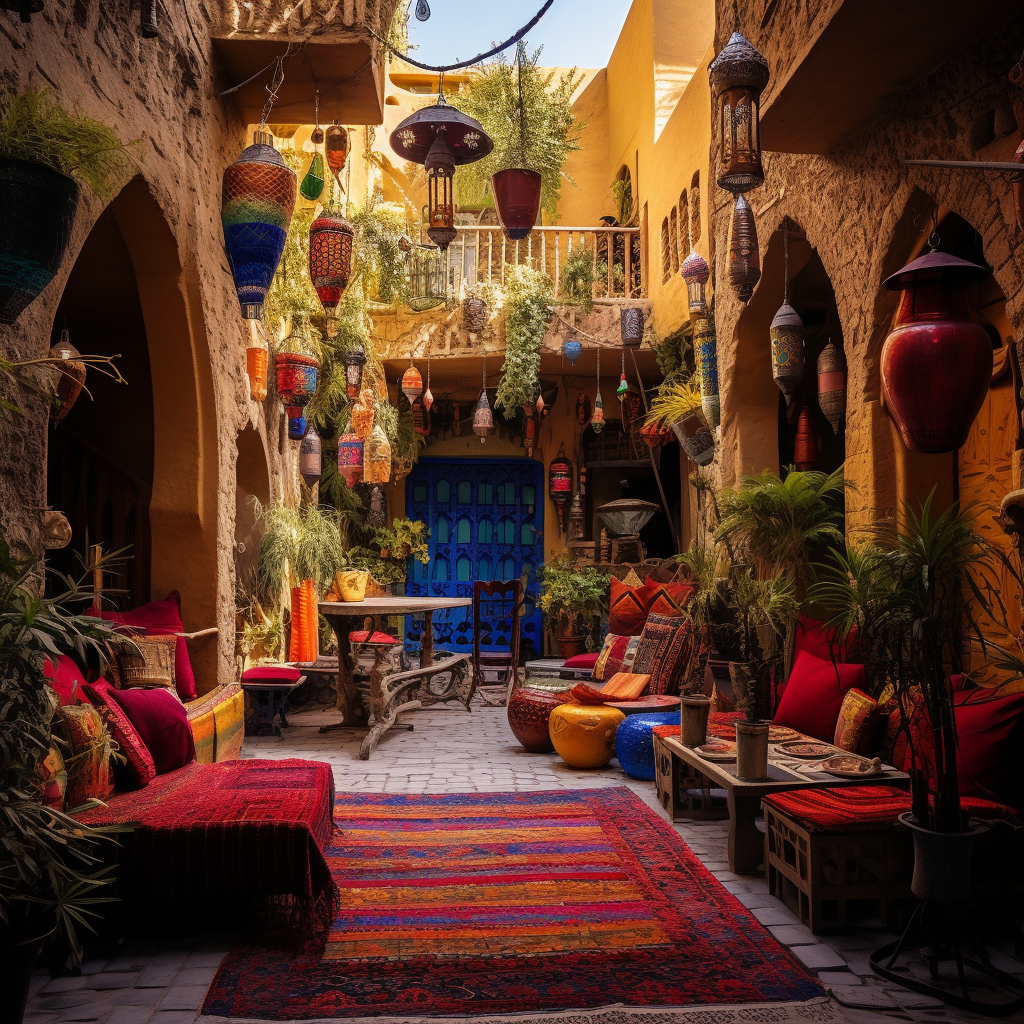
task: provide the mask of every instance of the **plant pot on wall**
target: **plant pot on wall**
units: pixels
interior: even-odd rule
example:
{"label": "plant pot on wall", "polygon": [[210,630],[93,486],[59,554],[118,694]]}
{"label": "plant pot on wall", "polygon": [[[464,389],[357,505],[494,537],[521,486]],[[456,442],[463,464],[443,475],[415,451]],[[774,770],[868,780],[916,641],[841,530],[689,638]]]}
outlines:
{"label": "plant pot on wall", "polygon": [[0,193],[3,197],[3,230],[0,234],[0,323],[13,324],[24,310],[53,278],[60,265],[69,241],[79,199],[79,187],[73,179],[42,164],[0,157]]}
{"label": "plant pot on wall", "polygon": [[522,168],[510,168],[495,173],[492,177],[492,188],[499,219],[507,237],[514,240],[526,238],[536,224],[540,206],[542,179],[540,172]]}

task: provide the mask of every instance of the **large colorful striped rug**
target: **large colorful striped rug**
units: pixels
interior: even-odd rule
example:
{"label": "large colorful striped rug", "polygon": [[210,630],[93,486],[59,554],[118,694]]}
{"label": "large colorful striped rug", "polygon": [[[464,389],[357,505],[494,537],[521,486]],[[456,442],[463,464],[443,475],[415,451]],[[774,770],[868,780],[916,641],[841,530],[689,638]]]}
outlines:
{"label": "large colorful striped rug", "polygon": [[675,832],[627,788],[431,796],[337,795],[335,817],[338,830],[326,857],[340,890],[339,910],[325,942],[288,952],[252,941],[242,943],[226,957],[210,990],[203,1012],[214,1016],[274,1020],[384,1016],[416,1017],[522,1013],[608,1006],[659,1007],[813,1002],[818,1011],[806,1017],[820,1020],[822,988],[696,858]]}

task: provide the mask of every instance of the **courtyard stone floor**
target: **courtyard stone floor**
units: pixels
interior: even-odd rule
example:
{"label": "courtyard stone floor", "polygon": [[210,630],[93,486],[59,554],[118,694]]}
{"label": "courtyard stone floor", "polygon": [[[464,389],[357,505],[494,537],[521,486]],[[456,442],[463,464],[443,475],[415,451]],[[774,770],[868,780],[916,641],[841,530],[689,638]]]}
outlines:
{"label": "courtyard stone floor", "polygon": [[[362,730],[319,733],[319,725],[338,720],[334,711],[291,712],[285,736],[246,740],[242,757],[280,758],[303,757],[331,763],[338,791],[376,793],[438,793],[545,790],[567,788],[627,786],[664,819],[653,784],[631,780],[614,762],[603,770],[580,771],[569,768],[555,755],[528,754],[517,744],[508,726],[504,708],[476,705],[471,715],[459,706],[443,706],[406,716],[415,730],[392,729],[367,763],[357,759]],[[81,975],[52,978],[41,971],[35,978],[26,1023],[93,1022],[100,1024],[193,1024],[204,1019],[199,1011],[221,960],[232,945],[231,934],[153,943],[130,937],[115,945],[97,945],[90,949]],[[944,1022],[988,1019],[953,1010],[935,1000],[889,984],[873,974],[868,963],[869,952],[894,938],[876,922],[865,921],[841,936],[814,936],[783,903],[768,895],[765,875],[741,876],[729,872],[726,851],[727,821],[678,822],[672,826],[707,867],[828,989],[852,1024],[884,1024],[891,1020]],[[1013,957],[1011,943],[989,947],[995,967],[1024,976],[1024,963]],[[1024,1022],[1024,1013],[1006,1019]]]}

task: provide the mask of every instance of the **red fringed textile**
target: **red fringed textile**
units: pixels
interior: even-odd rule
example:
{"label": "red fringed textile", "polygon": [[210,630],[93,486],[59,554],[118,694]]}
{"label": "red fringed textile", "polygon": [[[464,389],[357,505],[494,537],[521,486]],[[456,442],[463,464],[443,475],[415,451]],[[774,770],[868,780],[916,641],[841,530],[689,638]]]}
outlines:
{"label": "red fringed textile", "polygon": [[157,778],[142,790],[114,795],[106,808],[96,808],[76,815],[83,824],[134,824],[133,831],[119,836],[121,893],[124,899],[150,905],[238,907],[264,897],[292,896],[311,906],[333,900],[334,886],[323,852],[333,832],[334,779],[327,763],[301,760],[244,760],[205,765],[195,763]]}
{"label": "red fringed textile", "polygon": [[912,809],[909,791],[889,786],[869,785],[838,788],[806,789],[767,795],[762,800],[777,811],[797,820],[812,832],[857,831],[888,828],[896,824],[897,816]]}

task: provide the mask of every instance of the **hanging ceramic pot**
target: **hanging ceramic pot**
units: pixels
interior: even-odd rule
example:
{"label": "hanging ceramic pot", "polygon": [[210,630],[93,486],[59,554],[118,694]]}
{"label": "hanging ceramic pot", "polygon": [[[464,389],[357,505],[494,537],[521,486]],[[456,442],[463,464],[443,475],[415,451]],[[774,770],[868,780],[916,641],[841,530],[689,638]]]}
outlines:
{"label": "hanging ceramic pot", "polygon": [[582,353],[582,344],[574,334],[563,343],[563,355],[569,362],[573,366]]}
{"label": "hanging ceramic pot", "polygon": [[321,439],[314,429],[310,426],[303,437],[299,450],[299,471],[307,485],[311,487],[320,479],[322,467],[321,462],[322,453],[321,444]]}
{"label": "hanging ceramic pot", "polygon": [[364,474],[364,442],[358,435],[350,433],[340,435],[338,447],[338,473],[345,482],[349,488],[354,488],[357,484],[362,482]]}
{"label": "hanging ceramic pot", "polygon": [[630,307],[620,311],[620,338],[624,347],[638,347],[642,343],[644,332],[644,314],[642,309],[635,307]]}
{"label": "hanging ceramic pot", "polygon": [[701,466],[710,463],[714,456],[714,436],[702,410],[698,409],[672,424],[672,430],[687,456],[697,465]]}
{"label": "hanging ceramic pot", "polygon": [[309,233],[309,276],[327,316],[327,335],[333,338],[336,333],[335,313],[347,287],[351,273],[354,232],[352,226],[338,214],[330,210],[325,210],[312,222]]}
{"label": "hanging ceramic pot", "polygon": [[499,220],[507,237],[514,240],[523,239],[529,235],[537,221],[540,206],[542,177],[538,171],[521,168],[510,168],[495,173],[492,177],[492,189]]}
{"label": "hanging ceramic pot", "polygon": [[881,347],[880,374],[885,407],[896,423],[905,445],[913,451],[936,454],[954,451],[966,443],[970,428],[988,393],[992,370],[992,343],[986,331],[972,320],[968,286],[989,277],[987,269],[945,253],[933,251],[909,264],[884,282],[886,288],[903,291],[892,330]]}
{"label": "hanging ceramic pot", "polygon": [[244,319],[262,319],[264,300],[280,260],[296,200],[296,176],[273,146],[270,132],[256,131],[253,143],[224,171],[222,193],[222,222],[226,252]]}
{"label": "hanging ceramic pot", "polygon": [[796,436],[794,450],[794,463],[798,471],[806,471],[813,470],[817,463],[819,448],[818,437],[810,407],[805,404],[802,408],[797,421]]}
{"label": "hanging ceramic pot", "polygon": [[804,344],[804,324],[796,310],[791,305],[785,304],[780,307],[772,321],[770,328],[773,379],[788,401],[803,378]]}
{"label": "hanging ceramic pot", "polygon": [[79,199],[79,187],[72,178],[38,163],[0,157],[0,193],[3,197],[3,229],[0,233],[0,324],[12,324],[52,279],[59,268],[69,241]]}
{"label": "hanging ceramic pot", "polygon": [[834,433],[838,435],[845,420],[847,397],[847,379],[845,362],[842,351],[830,340],[819,356],[817,365],[819,406],[828,421]]}
{"label": "hanging ceramic pot", "polygon": [[761,277],[760,261],[755,221],[752,209],[744,195],[738,194],[736,199],[730,225],[728,245],[728,275],[730,283],[741,302],[747,302]]}

